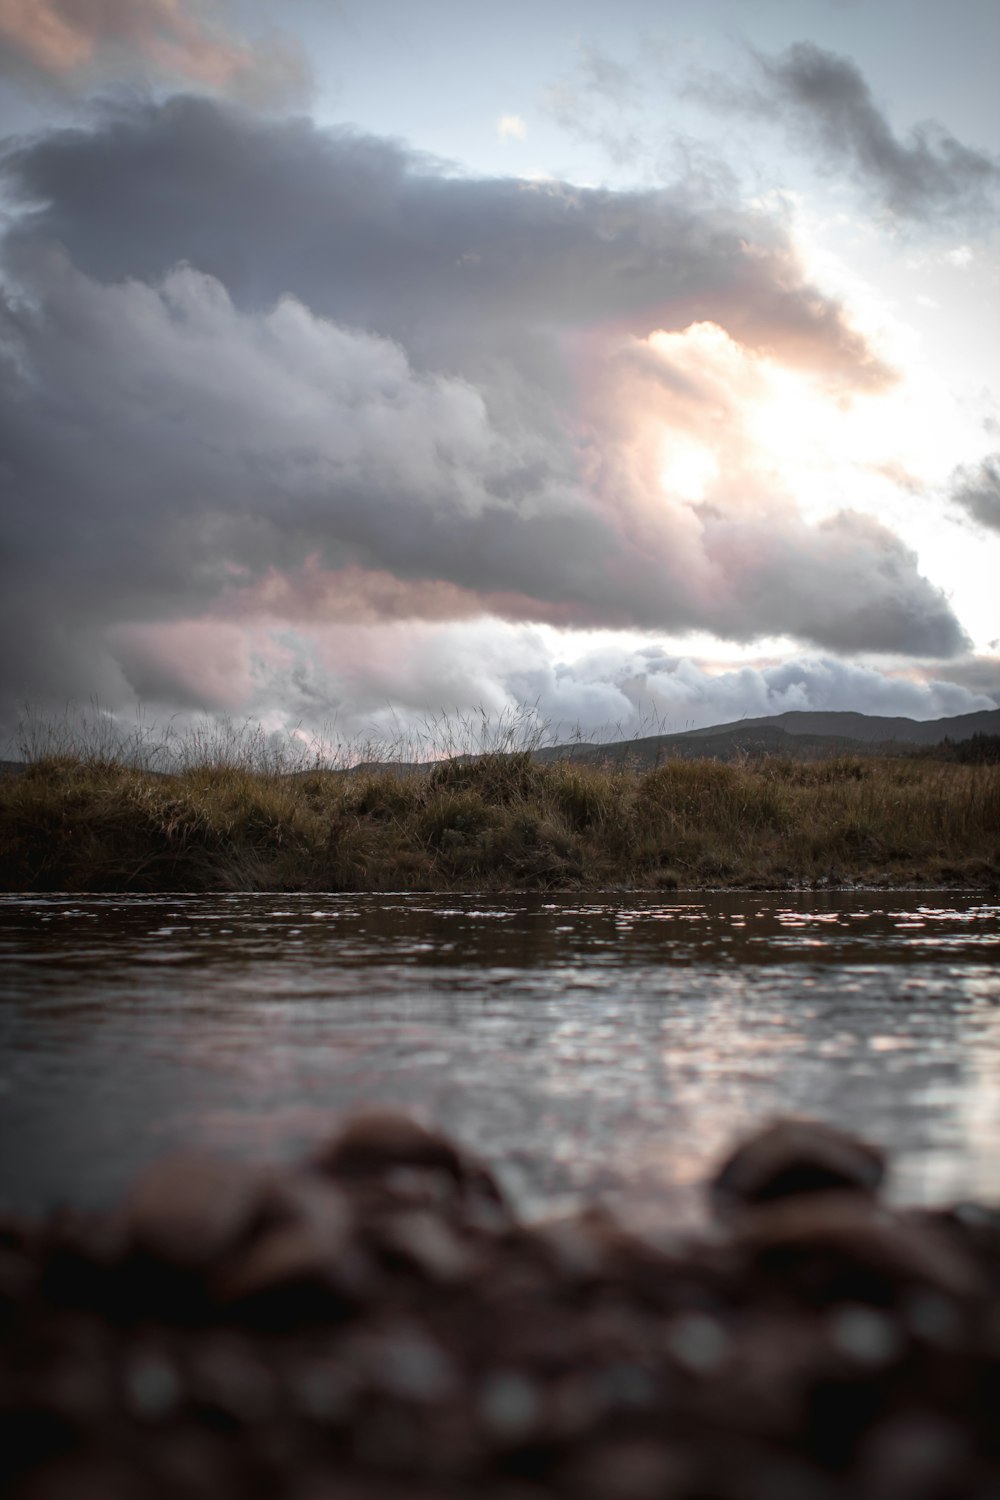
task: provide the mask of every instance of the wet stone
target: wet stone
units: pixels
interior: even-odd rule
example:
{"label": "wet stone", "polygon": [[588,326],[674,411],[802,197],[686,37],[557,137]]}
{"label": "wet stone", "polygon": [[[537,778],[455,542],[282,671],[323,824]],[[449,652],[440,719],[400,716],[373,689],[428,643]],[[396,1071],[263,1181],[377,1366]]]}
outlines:
{"label": "wet stone", "polygon": [[540,1419],[542,1410],[541,1396],[537,1385],[527,1375],[517,1371],[499,1371],[492,1374],[485,1382],[479,1394],[478,1408],[481,1421],[490,1435],[501,1442],[518,1442],[528,1435]]}
{"label": "wet stone", "polygon": [[158,1421],[165,1419],[176,1409],[182,1394],[182,1387],[175,1368],[165,1356],[154,1353],[147,1353],[132,1357],[127,1361],[123,1378],[126,1403],[130,1411],[141,1420]]}
{"label": "wet stone", "polygon": [[121,1212],[30,1224],[0,1247],[14,1262],[0,1324],[0,1487],[6,1500],[149,1497],[158,1500],[597,1500],[985,1500],[1000,1491],[1000,1254],[990,1209],[901,1212],[883,1207],[857,1183],[762,1198],[700,1237],[640,1239],[597,1208],[544,1224],[523,1224],[483,1187],[490,1175],[454,1143],[397,1115],[370,1116],[345,1128],[311,1163],[265,1172],[192,1157],[176,1159],[143,1176]]}
{"label": "wet stone", "polygon": [[353,1409],[360,1385],[360,1374],[343,1360],[329,1357],[323,1360],[313,1359],[295,1363],[286,1373],[285,1382],[287,1391],[296,1413],[325,1427],[332,1427],[344,1421]]}
{"label": "wet stone", "polygon": [[828,1318],[828,1326],[832,1343],[838,1352],[854,1363],[875,1369],[892,1363],[904,1350],[904,1337],[899,1326],[882,1313],[869,1307],[854,1305],[843,1305],[836,1308]]}
{"label": "wet stone", "polygon": [[265,1178],[252,1167],[191,1153],[168,1157],[150,1167],[136,1182],[126,1202],[125,1220],[133,1245],[149,1256],[181,1268],[198,1268],[209,1264],[236,1243],[248,1231],[259,1210]]}
{"label": "wet stone", "polygon": [[567,1465],[562,1477],[566,1492],[585,1500],[670,1500],[688,1493],[689,1465],[683,1456],[659,1443],[646,1439],[626,1439],[604,1444],[586,1451]]}
{"label": "wet stone", "polygon": [[276,1382],[262,1355],[249,1342],[216,1336],[197,1349],[190,1371],[191,1397],[213,1418],[238,1426],[250,1426],[263,1420],[271,1413],[276,1397]]}
{"label": "wet stone", "polygon": [[391,1190],[392,1175],[402,1167],[438,1173],[458,1187],[471,1189],[499,1202],[502,1197],[492,1173],[482,1164],[458,1148],[445,1136],[424,1126],[406,1114],[389,1111],[372,1111],[357,1116],[316,1154],[313,1164],[316,1169],[337,1178],[361,1178],[380,1177]]}
{"label": "wet stone", "polygon": [[458,1387],[457,1373],[444,1351],[417,1331],[403,1328],[395,1331],[373,1342],[366,1352],[370,1383],[387,1394],[422,1405],[435,1405],[454,1395]]}
{"label": "wet stone", "polygon": [[411,1211],[395,1214],[379,1228],[378,1242],[385,1253],[411,1266],[429,1280],[445,1284],[461,1281],[471,1273],[474,1265],[474,1257],[445,1221],[428,1212]]}
{"label": "wet stone", "polygon": [[727,1158],[710,1183],[714,1202],[724,1211],[801,1194],[849,1190],[870,1194],[877,1192],[884,1174],[884,1156],[878,1149],[848,1133],[812,1120],[780,1120],[753,1135]]}
{"label": "wet stone", "polygon": [[863,1444],[859,1458],[861,1495],[899,1496],[899,1500],[939,1500],[943,1496],[976,1494],[971,1485],[975,1470],[967,1436],[952,1422],[938,1416],[932,1411],[918,1409],[891,1417],[877,1428]]}
{"label": "wet stone", "polygon": [[825,1193],[787,1200],[758,1209],[740,1228],[736,1241],[747,1258],[752,1274],[766,1276],[792,1294],[820,1302],[849,1301],[892,1302],[911,1287],[925,1287],[961,1301],[981,1295],[985,1283],[973,1260],[958,1247],[928,1226],[920,1228],[852,1193]]}
{"label": "wet stone", "polygon": [[217,1305],[243,1320],[257,1321],[263,1326],[286,1326],[313,1320],[337,1319],[345,1316],[358,1298],[364,1277],[356,1256],[346,1241],[338,1246],[307,1222],[269,1230],[223,1266],[212,1285]]}
{"label": "wet stone", "polygon": [[730,1341],[726,1332],[717,1320],[704,1315],[692,1314],[678,1319],[668,1327],[666,1340],[667,1346],[677,1361],[689,1370],[699,1375],[710,1374],[722,1365],[730,1351]]}

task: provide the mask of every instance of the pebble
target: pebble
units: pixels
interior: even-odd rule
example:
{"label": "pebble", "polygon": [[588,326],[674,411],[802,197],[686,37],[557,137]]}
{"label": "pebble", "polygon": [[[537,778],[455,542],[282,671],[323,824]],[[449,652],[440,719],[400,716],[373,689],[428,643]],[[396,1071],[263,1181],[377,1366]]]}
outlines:
{"label": "pebble", "polygon": [[386,1110],[351,1121],[305,1164],[266,1171],[188,1153],[145,1172],[117,1213],[0,1227],[0,1491],[11,1500],[270,1500],[805,1500],[983,1500],[1000,1492],[1000,1215],[985,1205],[898,1212],[879,1202],[882,1154],[854,1138],[802,1120],[775,1123],[732,1153],[709,1188],[722,1213],[714,1228],[697,1238],[638,1238],[597,1207],[544,1225],[518,1223],[489,1169],[440,1133]]}
{"label": "pebble", "polygon": [[717,1206],[724,1210],[805,1194],[834,1190],[851,1190],[872,1195],[880,1186],[885,1170],[884,1156],[878,1149],[846,1132],[816,1121],[789,1119],[775,1121],[738,1146],[720,1166],[710,1185]]}
{"label": "pebble", "polygon": [[176,1267],[194,1268],[206,1265],[244,1236],[261,1204],[264,1177],[258,1171],[243,1164],[226,1162],[194,1153],[178,1153],[156,1163],[140,1176],[125,1203],[125,1223],[134,1246],[148,1255]]}
{"label": "pebble", "polygon": [[725,1331],[715,1319],[704,1315],[691,1314],[680,1318],[669,1327],[666,1340],[667,1346],[676,1359],[689,1370],[698,1374],[707,1374],[717,1369],[724,1361],[729,1350],[729,1339]]}
{"label": "pebble", "polygon": [[882,1313],[865,1306],[845,1305],[835,1309],[828,1320],[831,1339],[835,1347],[849,1359],[861,1365],[875,1368],[888,1364],[902,1352],[904,1342],[900,1329]]}

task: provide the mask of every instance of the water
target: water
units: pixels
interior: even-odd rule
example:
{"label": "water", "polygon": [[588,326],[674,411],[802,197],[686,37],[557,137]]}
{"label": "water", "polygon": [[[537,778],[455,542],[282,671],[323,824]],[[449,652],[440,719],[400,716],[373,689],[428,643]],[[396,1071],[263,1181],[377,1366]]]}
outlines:
{"label": "water", "polygon": [[847,1125],[886,1145],[894,1157],[894,1194],[911,1202],[1000,1195],[1000,906],[971,895],[808,892],[682,896],[499,897],[255,895],[0,899],[0,1201],[18,1208],[110,1203],[140,1165],[172,1146],[196,1143],[224,1153],[283,1160],[315,1145],[348,1106],[402,1104],[453,1132],[496,1164],[505,1185],[528,1214],[557,1210],[596,1195],[635,1219],[689,1218],[696,1210],[696,1186],[733,1136],[774,1112],[799,1111]]}

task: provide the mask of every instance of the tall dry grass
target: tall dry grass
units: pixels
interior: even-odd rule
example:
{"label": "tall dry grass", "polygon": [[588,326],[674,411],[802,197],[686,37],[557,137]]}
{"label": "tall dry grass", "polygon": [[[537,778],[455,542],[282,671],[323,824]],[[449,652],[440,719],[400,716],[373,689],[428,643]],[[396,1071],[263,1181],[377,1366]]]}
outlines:
{"label": "tall dry grass", "polygon": [[1000,766],[938,763],[927,759],[851,757],[814,762],[768,759],[729,763],[675,759],[647,772],[562,761],[541,764],[511,737],[524,728],[510,727],[501,747],[473,745],[420,771],[403,774],[397,757],[333,764],[307,745],[282,754],[273,740],[257,741],[253,732],[185,745],[183,754],[142,743],[131,757],[105,745],[99,755],[43,744],[23,772],[0,780],[0,884],[6,890],[461,889],[591,889],[619,885],[651,887],[786,886],[814,880],[995,885],[1000,877]]}

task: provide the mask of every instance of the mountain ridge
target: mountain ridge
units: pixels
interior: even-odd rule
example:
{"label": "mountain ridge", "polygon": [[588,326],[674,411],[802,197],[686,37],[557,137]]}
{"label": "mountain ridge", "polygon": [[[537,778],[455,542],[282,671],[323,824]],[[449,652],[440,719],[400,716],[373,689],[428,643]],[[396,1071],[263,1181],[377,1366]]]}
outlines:
{"label": "mountain ridge", "polygon": [[878,749],[889,753],[969,740],[975,735],[1000,736],[1000,708],[923,721],[906,718],[869,715],[854,711],[793,711],[688,730],[605,743],[571,743],[534,750],[534,758],[542,762],[564,759],[589,762],[620,760],[636,766],[655,764],[669,756],[730,758],[741,755],[775,754],[811,759],[836,754],[869,754]]}
{"label": "mountain ridge", "polygon": [[929,720],[917,720],[903,716],[876,716],[853,711],[791,710],[779,714],[739,720],[678,733],[682,735],[705,736],[764,725],[788,729],[789,733],[824,734],[876,743],[903,742],[922,744],[943,743],[945,739],[960,740],[971,738],[974,733],[1000,734],[1000,708]]}

